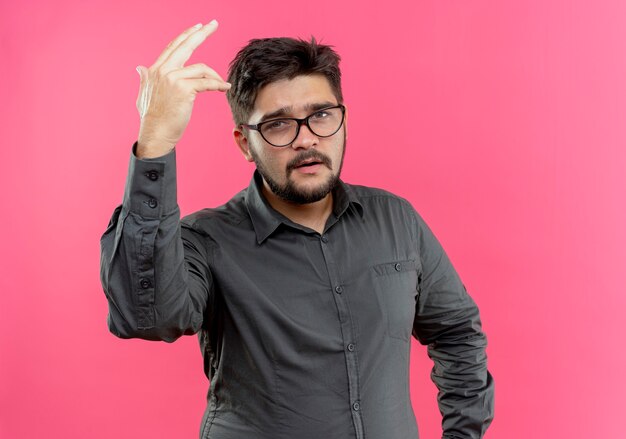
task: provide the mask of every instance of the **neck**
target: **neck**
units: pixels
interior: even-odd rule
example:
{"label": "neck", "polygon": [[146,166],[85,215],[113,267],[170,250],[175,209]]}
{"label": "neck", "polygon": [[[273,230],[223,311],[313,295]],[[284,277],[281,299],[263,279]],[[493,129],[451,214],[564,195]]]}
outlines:
{"label": "neck", "polygon": [[263,194],[271,206],[277,211],[295,223],[299,224],[314,230],[321,234],[323,233],[326,222],[332,211],[333,203],[332,192],[322,199],[316,202],[304,204],[298,204],[287,201],[277,196],[272,192],[264,181],[263,188]]}

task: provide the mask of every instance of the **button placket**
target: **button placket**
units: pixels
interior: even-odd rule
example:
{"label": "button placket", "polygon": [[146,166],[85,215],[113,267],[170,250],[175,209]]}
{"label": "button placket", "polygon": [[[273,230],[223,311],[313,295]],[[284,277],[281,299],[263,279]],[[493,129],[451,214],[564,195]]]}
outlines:
{"label": "button placket", "polygon": [[[346,363],[347,376],[349,396],[349,401],[359,401],[360,394],[358,372],[358,358],[356,350],[356,346],[353,341],[357,339],[355,331],[356,324],[352,321],[347,291],[342,281],[337,264],[334,259],[329,237],[323,234],[320,240],[320,245],[325,261],[330,283],[330,290],[334,298],[335,304],[337,308],[339,320],[341,327],[341,335],[346,350],[344,356]],[[356,435],[356,439],[363,439],[364,435],[363,421],[360,409],[360,403],[350,402],[353,423]]]}

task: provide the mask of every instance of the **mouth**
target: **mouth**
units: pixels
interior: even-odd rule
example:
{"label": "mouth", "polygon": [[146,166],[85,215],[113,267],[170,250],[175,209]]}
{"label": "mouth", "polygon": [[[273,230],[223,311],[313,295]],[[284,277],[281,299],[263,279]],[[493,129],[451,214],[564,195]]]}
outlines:
{"label": "mouth", "polygon": [[324,164],[322,161],[314,158],[310,158],[312,159],[307,159],[297,163],[294,165],[294,169],[300,169],[314,166]]}
{"label": "mouth", "polygon": [[301,174],[307,174],[311,175],[316,174],[325,167],[332,171],[332,163],[329,157],[315,150],[312,149],[294,158],[287,166],[287,173],[288,177],[294,171]]}
{"label": "mouth", "polygon": [[320,161],[314,160],[308,161],[297,164],[293,169],[298,173],[303,174],[307,174],[311,175],[315,174],[319,171],[324,164]]}

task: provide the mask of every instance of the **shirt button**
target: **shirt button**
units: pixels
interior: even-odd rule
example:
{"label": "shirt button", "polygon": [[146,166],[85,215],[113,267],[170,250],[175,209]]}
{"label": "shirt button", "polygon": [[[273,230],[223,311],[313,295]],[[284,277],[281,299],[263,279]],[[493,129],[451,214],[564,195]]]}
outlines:
{"label": "shirt button", "polygon": [[152,199],[149,199],[148,203],[147,203],[150,208],[156,208],[158,204],[156,200],[154,198],[150,198]]}
{"label": "shirt button", "polygon": [[326,237],[325,235],[321,237],[321,241],[324,243],[327,243],[328,241],[327,235]]}
{"label": "shirt button", "polygon": [[353,350],[354,352],[355,347],[356,346],[352,343],[349,343],[347,346],[348,351],[352,352]]}
{"label": "shirt button", "polygon": [[360,406],[359,402],[354,402],[352,406],[352,408],[356,411],[360,410]]}
{"label": "shirt button", "polygon": [[158,180],[159,176],[157,171],[153,170],[150,170],[152,171],[148,171],[145,175],[151,180],[154,181]]}
{"label": "shirt button", "polygon": [[143,278],[140,280],[140,284],[141,288],[146,289],[150,288],[151,287],[151,283],[149,279]]}
{"label": "shirt button", "polygon": [[399,263],[396,263],[394,267],[396,271],[401,271],[402,267],[403,266]]}
{"label": "shirt button", "polygon": [[335,289],[336,293],[341,294],[343,292],[343,288],[340,286],[336,286]]}

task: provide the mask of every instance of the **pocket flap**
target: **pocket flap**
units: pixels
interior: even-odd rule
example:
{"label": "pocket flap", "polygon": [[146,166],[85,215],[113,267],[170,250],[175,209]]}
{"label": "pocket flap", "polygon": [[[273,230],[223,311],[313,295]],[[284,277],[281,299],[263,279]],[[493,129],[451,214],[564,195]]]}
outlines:
{"label": "pocket flap", "polygon": [[387,275],[409,271],[416,271],[418,267],[417,261],[413,260],[399,260],[380,264],[373,266],[374,269],[378,276]]}

